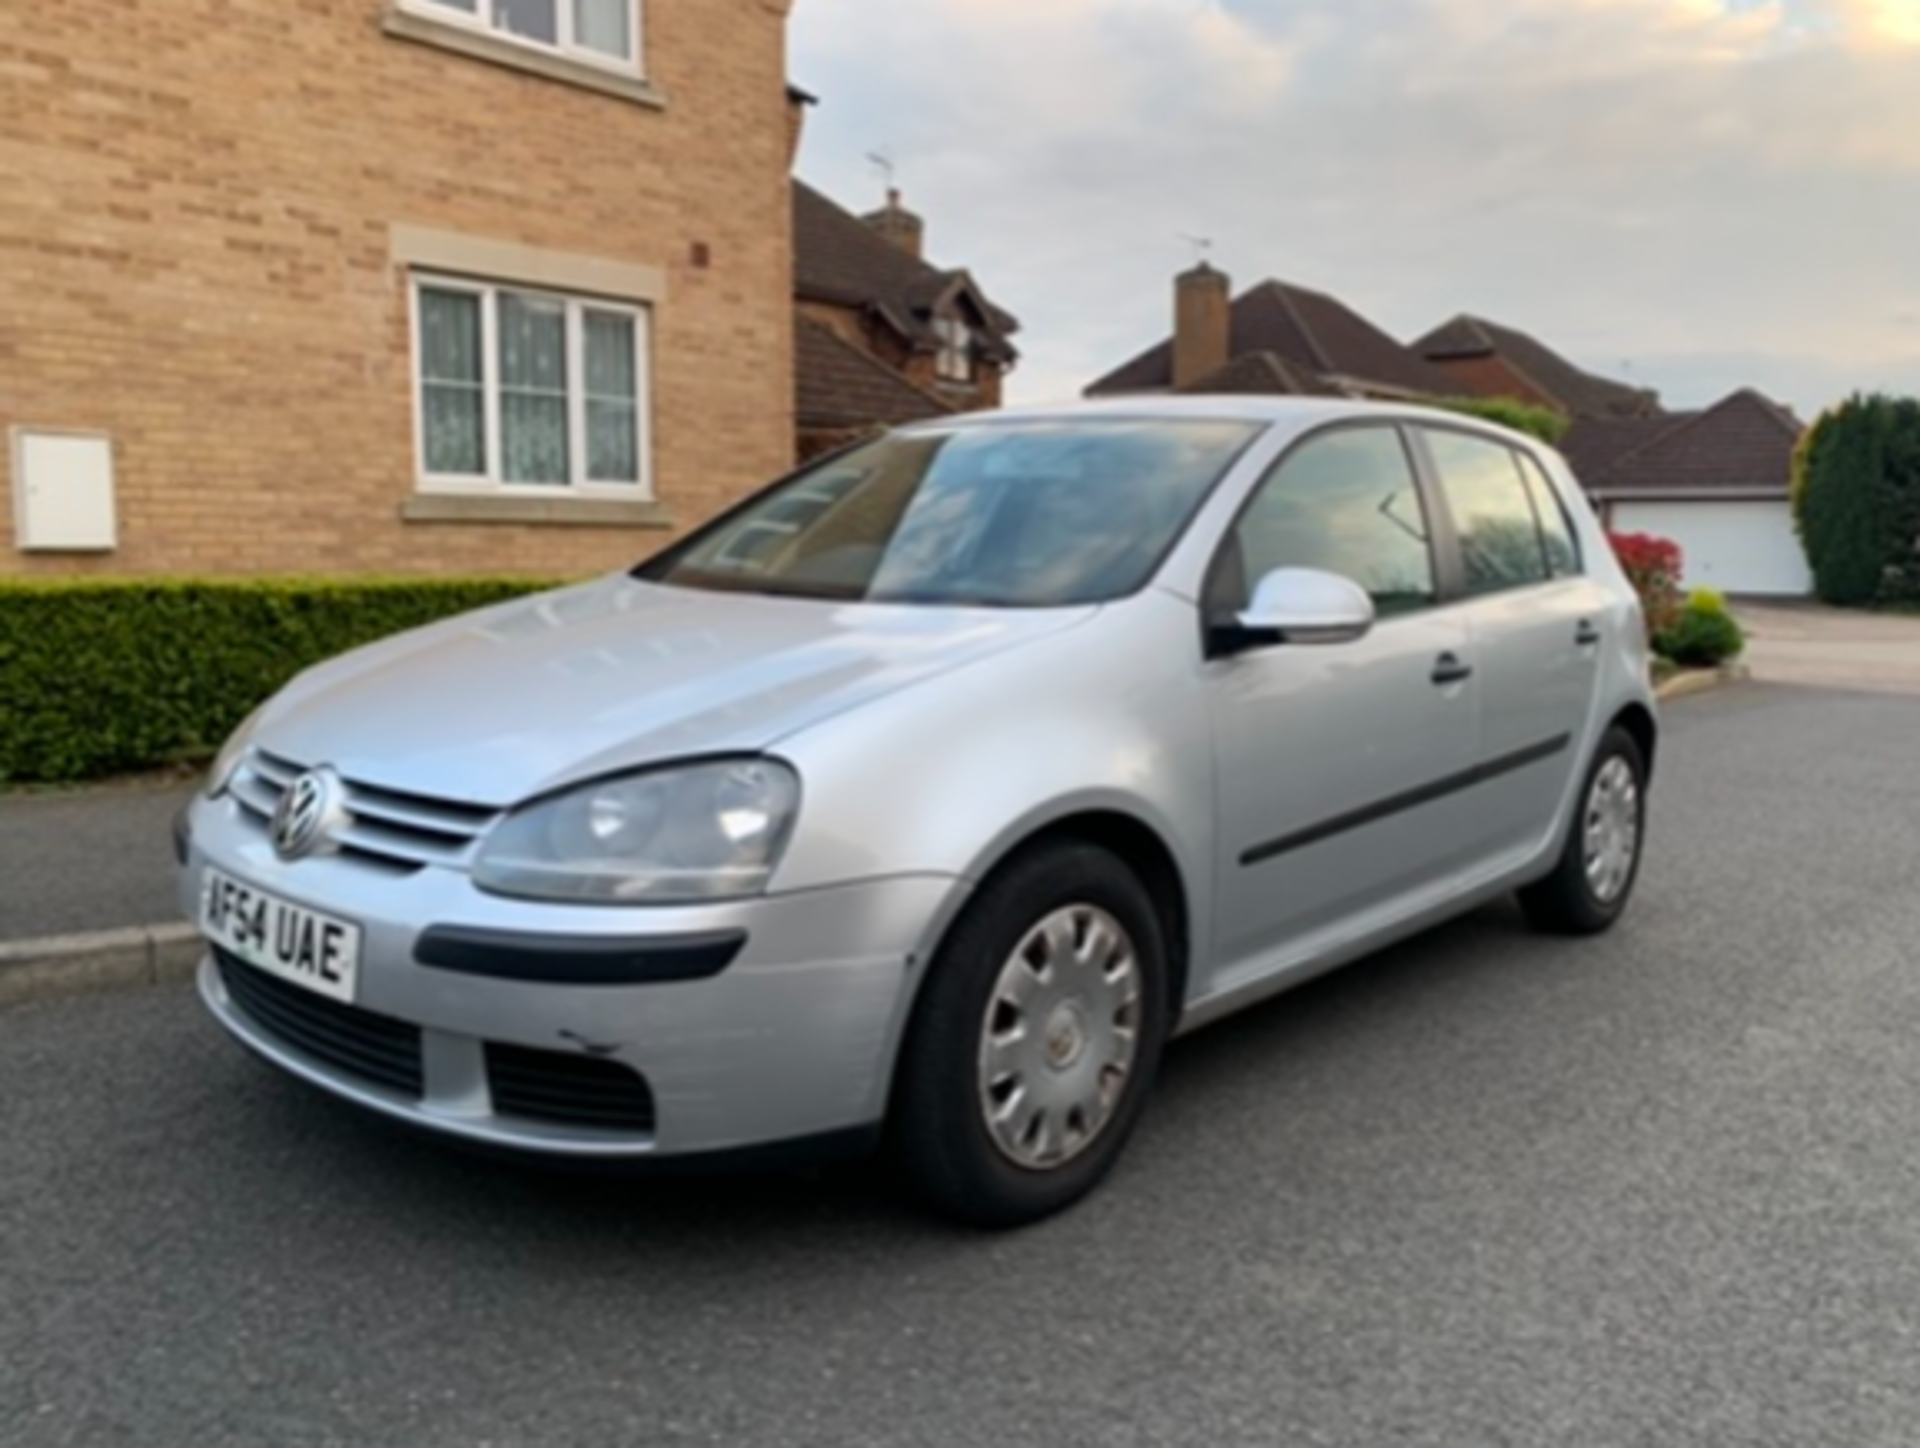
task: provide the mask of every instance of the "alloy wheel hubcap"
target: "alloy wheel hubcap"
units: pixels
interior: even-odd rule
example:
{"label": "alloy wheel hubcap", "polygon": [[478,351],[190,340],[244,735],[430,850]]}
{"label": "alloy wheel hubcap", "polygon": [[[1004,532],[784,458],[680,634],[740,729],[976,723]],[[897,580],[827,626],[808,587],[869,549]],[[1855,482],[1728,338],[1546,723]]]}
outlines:
{"label": "alloy wheel hubcap", "polygon": [[1584,865],[1587,881],[1595,899],[1603,905],[1612,904],[1623,892],[1631,876],[1639,842],[1640,791],[1633,771],[1624,757],[1613,755],[1600,767],[1591,786],[1584,811]]}
{"label": "alloy wheel hubcap", "polygon": [[1069,905],[1046,915],[1025,934],[1002,965],[989,999],[978,1052],[978,1096],[984,1122],[996,1149],[1017,1166],[1049,1170],[1070,1161],[1092,1144],[1109,1123],[1135,1066],[1140,1022],[1140,971],[1132,941],[1115,917],[1092,905]]}

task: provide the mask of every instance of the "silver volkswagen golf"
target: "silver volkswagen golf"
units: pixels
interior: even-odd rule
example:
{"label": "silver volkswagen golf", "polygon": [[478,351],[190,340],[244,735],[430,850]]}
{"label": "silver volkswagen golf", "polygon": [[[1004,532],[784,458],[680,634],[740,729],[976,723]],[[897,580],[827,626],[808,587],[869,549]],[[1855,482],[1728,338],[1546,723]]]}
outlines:
{"label": "silver volkswagen golf", "polygon": [[557,1158],[698,1163],[887,1150],[932,1205],[975,1224],[1015,1225],[1071,1204],[1111,1168],[1144,1106],[1165,1041],[1511,890],[1540,928],[1573,935],[1606,929],[1623,911],[1635,880],[1656,731],[1641,613],[1600,529],[1558,456],[1519,436],[1449,414],[1343,401],[1139,399],[944,420],[880,436],[794,474],[631,571],[453,619],[351,653],[302,674],[235,733],[184,821],[182,899],[210,943],[198,988],[221,1025],[270,1063],[369,1110],[455,1139]]}

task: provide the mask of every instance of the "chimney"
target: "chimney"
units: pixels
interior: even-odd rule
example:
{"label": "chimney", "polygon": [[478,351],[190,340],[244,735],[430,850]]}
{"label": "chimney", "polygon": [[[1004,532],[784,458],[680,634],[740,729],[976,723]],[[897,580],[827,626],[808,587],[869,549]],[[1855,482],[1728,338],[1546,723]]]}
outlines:
{"label": "chimney", "polygon": [[1230,359],[1230,278],[1203,262],[1176,277],[1172,383],[1176,391],[1224,367]]}
{"label": "chimney", "polygon": [[789,83],[786,88],[789,159],[788,168],[790,172],[794,169],[803,136],[807,107],[817,103],[817,97],[798,87]]}
{"label": "chimney", "polygon": [[884,209],[865,216],[861,219],[883,237],[917,259],[923,255],[924,225],[922,218],[901,206],[899,189],[889,187],[887,195],[887,204]]}

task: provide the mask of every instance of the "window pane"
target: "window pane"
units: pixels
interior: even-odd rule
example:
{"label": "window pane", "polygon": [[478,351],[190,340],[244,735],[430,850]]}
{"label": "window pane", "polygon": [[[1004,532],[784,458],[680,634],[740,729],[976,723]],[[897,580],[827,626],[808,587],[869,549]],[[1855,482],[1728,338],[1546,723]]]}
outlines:
{"label": "window pane", "polygon": [[1382,615],[1432,606],[1436,593],[1426,520],[1409,459],[1396,430],[1369,428],[1336,432],[1307,442],[1294,452],[1262,486],[1237,528],[1238,555],[1222,560],[1231,583],[1208,600],[1211,607],[1240,609],[1249,601],[1252,588],[1265,573],[1284,567],[1315,568],[1349,578],[1367,590]]}
{"label": "window pane", "polygon": [[480,297],[465,293],[423,287],[420,292],[420,328],[421,407],[426,471],[436,474],[480,475],[485,473],[483,380],[481,362]]}
{"label": "window pane", "polygon": [[421,341],[421,365],[424,378],[435,381],[465,383],[477,386],[481,383],[480,299],[477,294],[424,287],[420,289]]}
{"label": "window pane", "polygon": [[515,483],[567,483],[570,479],[567,406],[566,315],[563,303],[511,293],[500,293],[498,318],[503,480]]}
{"label": "window pane", "polygon": [[1503,444],[1450,431],[1429,430],[1427,436],[1457,531],[1469,592],[1483,594],[1542,581],[1549,575],[1538,523],[1522,480],[1515,454]]}
{"label": "window pane", "polygon": [[960,381],[971,380],[971,334],[965,323],[958,318],[942,317],[935,319],[934,326],[939,345],[937,360],[937,374],[944,379]]}
{"label": "window pane", "polygon": [[588,309],[585,313],[586,387],[588,397],[634,400],[636,393],[636,357],[634,320],[631,316]]}
{"label": "window pane", "polygon": [[627,59],[632,57],[631,24],[633,0],[574,0],[574,23],[575,41],[581,47],[620,59]]}
{"label": "window pane", "polygon": [[1581,571],[1578,545],[1558,494],[1536,460],[1521,453],[1523,466],[1545,542],[1549,566],[1553,575],[1559,577],[1577,574]]}
{"label": "window pane", "polygon": [[637,410],[632,402],[613,402],[590,399],[587,406],[588,479],[593,482],[638,482]]}
{"label": "window pane", "polygon": [[460,11],[470,15],[477,14],[478,0],[430,0],[431,3],[447,8]]}
{"label": "window pane", "polygon": [[602,482],[638,482],[638,412],[635,325],[632,316],[588,310],[584,312],[587,449],[587,479]]}
{"label": "window pane", "polygon": [[558,44],[558,0],[494,0],[494,26],[509,33],[551,44]]}

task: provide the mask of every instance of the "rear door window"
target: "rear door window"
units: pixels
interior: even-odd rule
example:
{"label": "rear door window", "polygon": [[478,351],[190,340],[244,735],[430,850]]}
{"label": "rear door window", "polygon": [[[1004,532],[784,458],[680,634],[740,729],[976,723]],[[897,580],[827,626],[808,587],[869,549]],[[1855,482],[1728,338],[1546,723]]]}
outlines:
{"label": "rear door window", "polygon": [[1545,539],[1516,453],[1503,443],[1471,434],[1436,428],[1425,432],[1442,493],[1452,517],[1468,594],[1479,596],[1537,584],[1554,576]]}

